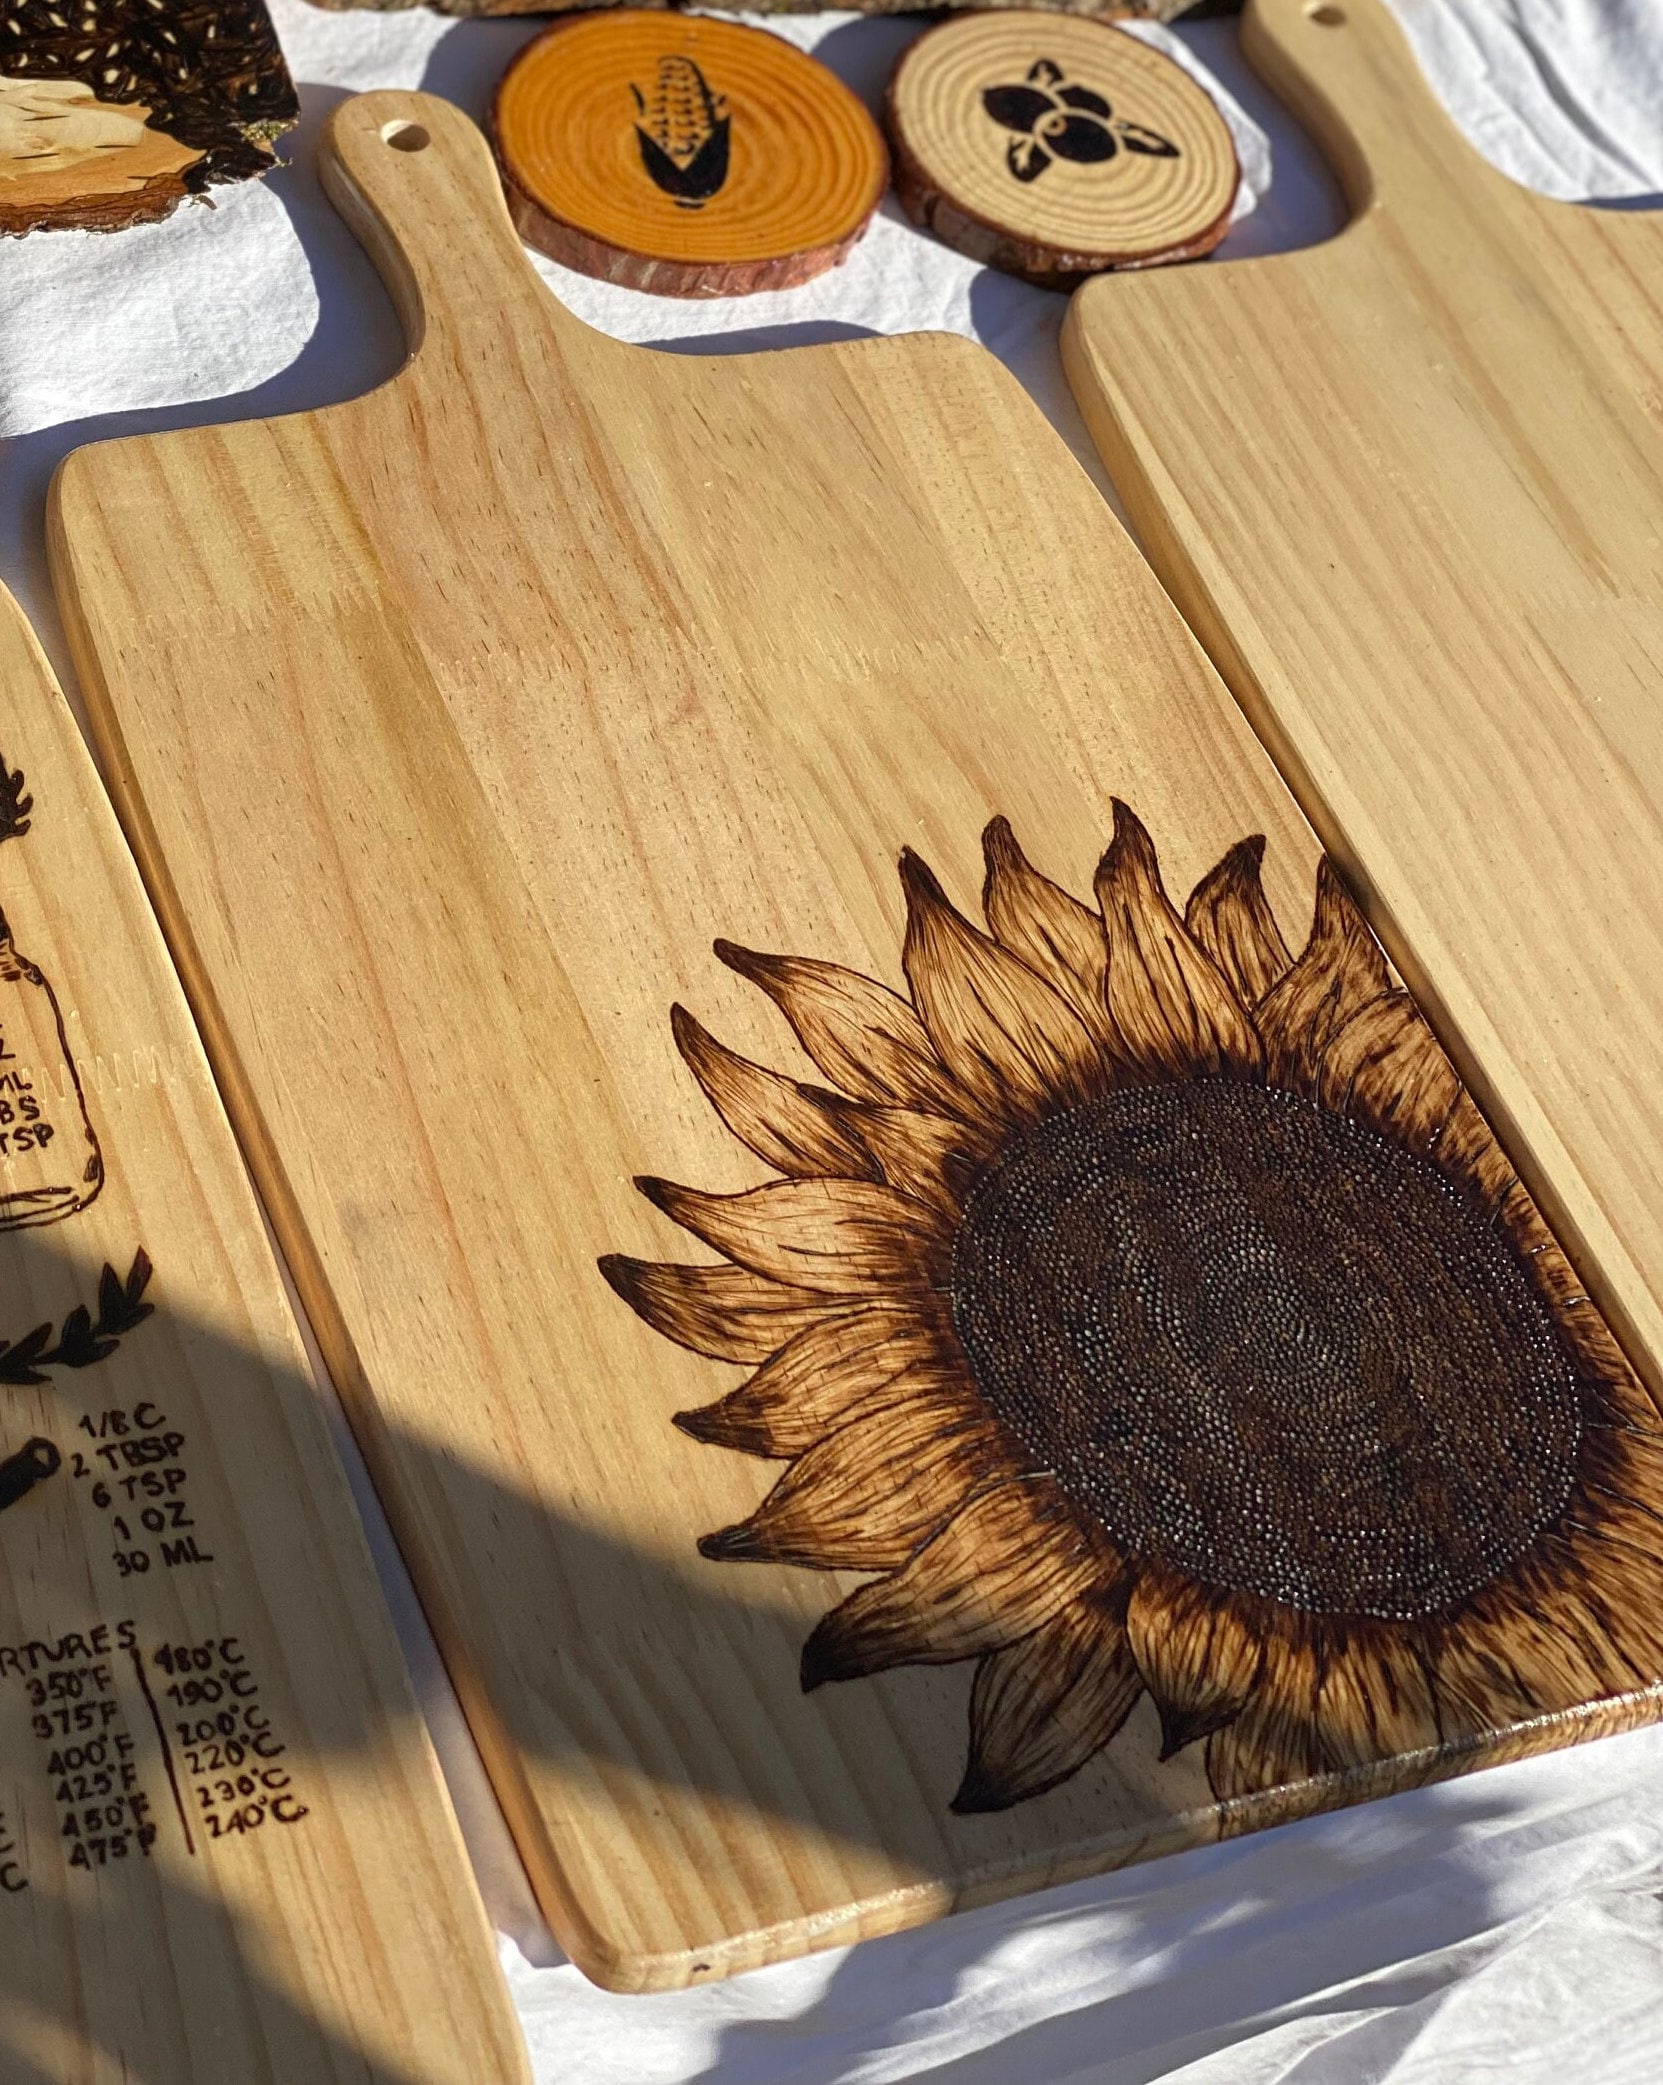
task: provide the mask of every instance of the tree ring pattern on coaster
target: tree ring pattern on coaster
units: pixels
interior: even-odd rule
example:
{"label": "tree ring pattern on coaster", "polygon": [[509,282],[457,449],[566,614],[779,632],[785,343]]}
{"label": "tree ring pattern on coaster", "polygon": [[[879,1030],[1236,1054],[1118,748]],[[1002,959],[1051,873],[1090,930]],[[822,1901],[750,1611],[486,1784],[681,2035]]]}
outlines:
{"label": "tree ring pattern on coaster", "polygon": [[902,56],[889,86],[886,115],[896,160],[896,190],[910,217],[971,257],[1050,286],[1064,287],[1100,270],[1194,257],[1216,245],[1228,224],[1240,176],[1229,128],[1208,95],[1174,60],[1124,30],[1088,19],[1030,12],[961,16],[927,32]]}
{"label": "tree ring pattern on coaster", "polygon": [[887,184],[888,162],[880,132],[864,106],[829,69],[770,32],[703,16],[628,9],[561,22],[527,46],[502,77],[490,125],[511,211],[523,238],[561,263],[626,287],[679,296],[732,295],[791,286],[838,264],[865,229]]}

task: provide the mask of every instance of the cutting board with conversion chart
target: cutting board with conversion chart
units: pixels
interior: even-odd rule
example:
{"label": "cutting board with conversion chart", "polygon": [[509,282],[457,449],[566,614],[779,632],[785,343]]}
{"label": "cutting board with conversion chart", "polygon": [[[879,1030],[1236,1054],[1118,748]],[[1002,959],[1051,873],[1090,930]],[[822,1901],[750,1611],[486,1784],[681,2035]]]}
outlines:
{"label": "cutting board with conversion chart", "polygon": [[324,180],[399,300],[412,359],[372,396],[303,416],[119,442],[67,460],[52,505],[54,570],[112,776],[250,1156],[554,1926],[588,1972],[625,1989],[674,1986],[1654,1714],[1663,1655],[1654,1602],[1623,1579],[1641,1508],[1599,1499],[1608,1476],[1650,1497],[1650,1407],[1213,671],[1094,490],[1008,374],[966,341],[931,336],[713,359],[659,356],[587,332],[528,269],[477,132],[437,100],[376,93],[337,110],[323,144]]}
{"label": "cutting board with conversion chart", "polygon": [[253,1196],[164,944],[81,737],[16,604],[0,593],[0,1452],[0,2074],[82,2085],[268,2078],[447,2085],[523,2077],[520,2044],[477,1897]]}
{"label": "cutting board with conversion chart", "polygon": [[1355,213],[1342,235],[1310,250],[1083,289],[1069,311],[1064,359],[1090,426],[1151,558],[1296,791],[1525,1171],[1654,1386],[1663,1378],[1663,922],[1655,897],[1663,854],[1663,212],[1566,205],[1523,190],[1485,162],[1452,126],[1381,0],[1254,0],[1242,24],[1248,55],[1329,152]]}

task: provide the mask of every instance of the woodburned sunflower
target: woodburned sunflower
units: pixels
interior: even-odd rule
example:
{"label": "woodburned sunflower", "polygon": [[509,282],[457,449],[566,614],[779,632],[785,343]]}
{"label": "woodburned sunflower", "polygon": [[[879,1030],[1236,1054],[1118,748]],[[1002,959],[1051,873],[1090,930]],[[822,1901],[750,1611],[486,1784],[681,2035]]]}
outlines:
{"label": "woodburned sunflower", "polygon": [[958,913],[921,859],[904,853],[906,997],[836,964],[716,945],[720,957],[773,998],[828,1085],[810,1085],[735,1056],[676,1007],[680,1051],[728,1128],[783,1177],[732,1196],[643,1179],[642,1192],[725,1261],[688,1267],[609,1257],[602,1270],[646,1322],[688,1349],[756,1370],[723,1400],[677,1419],[698,1440],[790,1463],[751,1518],[701,1540],[706,1557],[877,1573],[824,1616],[803,1649],[804,1688],[913,1664],[977,1659],[959,1811],[1000,1809],[1058,1784],[1113,1739],[1144,1690],[1158,1710],[1166,1758],[1201,1740],[1219,1799],[1439,1747],[1656,1684],[1662,1670],[1663,1436],[1646,1395],[1432,1034],[1325,861],[1304,951],[1292,957],[1260,884],[1262,837],[1238,843],[1175,910],[1140,821],[1119,803],[1092,910],[1033,869],[1003,819],[986,831],[985,933]]}

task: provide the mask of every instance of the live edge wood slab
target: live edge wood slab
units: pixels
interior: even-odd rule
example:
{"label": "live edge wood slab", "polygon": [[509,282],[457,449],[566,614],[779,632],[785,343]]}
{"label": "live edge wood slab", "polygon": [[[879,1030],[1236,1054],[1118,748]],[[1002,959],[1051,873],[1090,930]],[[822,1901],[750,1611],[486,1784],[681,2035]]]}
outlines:
{"label": "live edge wood slab", "polygon": [[1529,1178],[1653,1385],[1663,1382],[1663,852],[1663,556],[1663,213],[1568,206],[1521,190],[1468,147],[1434,98],[1403,35],[1379,0],[1253,0],[1242,27],[1248,57],[1318,139],[1344,182],[1354,219],[1337,239],[1305,251],[1154,279],[1091,284],[1071,306],[1063,349],[1076,394],[1151,558],[1281,766]]}
{"label": "live edge wood slab", "polygon": [[0,235],[21,235],[41,228],[111,230],[166,217],[188,196],[203,196],[212,184],[257,177],[273,167],[275,140],[299,119],[299,102],[263,0],[9,0],[0,0]]}
{"label": "live edge wood slab", "polygon": [[322,176],[399,301],[412,359],[370,397],[299,417],[126,440],[69,457],[50,503],[52,565],[111,778],[252,1161],[556,1931],[589,1973],[629,1990],[677,1985],[1656,1715],[1663,1637],[1653,1564],[1663,1500],[1657,1415],[1225,689],[1108,510],[1012,378],[976,346],[937,335],[708,360],[653,355],[591,334],[548,297],[518,246],[479,133],[442,101],[375,93],[334,112]]}
{"label": "live edge wood slab", "polygon": [[255,2079],[460,2085],[524,2078],[523,2057],[484,1921],[254,1200],[158,928],[80,735],[17,608],[0,596],[0,1645],[0,2074],[81,2085],[217,2085]]}

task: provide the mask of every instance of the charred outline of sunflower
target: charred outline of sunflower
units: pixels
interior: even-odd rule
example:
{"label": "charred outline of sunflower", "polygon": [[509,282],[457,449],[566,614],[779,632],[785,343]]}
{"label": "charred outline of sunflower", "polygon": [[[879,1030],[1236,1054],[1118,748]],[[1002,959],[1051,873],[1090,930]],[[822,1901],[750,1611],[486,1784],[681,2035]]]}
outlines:
{"label": "charred outline of sunflower", "polygon": [[641,1192],[723,1261],[675,1266],[610,1255],[601,1271],[646,1323],[688,1350],[755,1370],[732,1394],[675,1422],[698,1440],[789,1464],[752,1516],[699,1542],[704,1556],[876,1574],[823,1616],[801,1654],[804,1690],[901,1666],[976,1660],[958,1812],[1002,1809],[1061,1783],[1113,1740],[1143,1692],[1153,1697],[1167,1759],[1199,1741],[1219,1800],[1477,1739],[1505,1727],[1653,1686],[1663,1671],[1663,1436],[1656,1411],[1440,1047],[1325,860],[1306,947],[1293,958],[1260,884],[1262,836],[1234,846],[1176,911],[1144,825],[1118,801],[1092,910],[1033,869],[1003,818],[986,829],[985,933],[955,911],[923,860],[904,852],[906,997],[837,964],[716,944],[720,958],[771,996],[828,1085],[802,1083],[733,1054],[678,1005],[671,1016],[680,1052],[727,1127],[782,1177],[728,1196],[643,1178]]}
{"label": "charred outline of sunflower", "polygon": [[994,122],[1017,134],[1006,145],[1006,166],[1015,179],[1028,184],[1044,173],[1054,157],[1085,164],[1104,163],[1116,157],[1120,149],[1152,157],[1175,158],[1181,148],[1150,127],[1113,115],[1110,102],[1100,92],[1079,84],[1067,84],[1063,70],[1049,58],[1040,58],[1029,68],[1023,83],[990,87],[982,93],[983,108]]}

